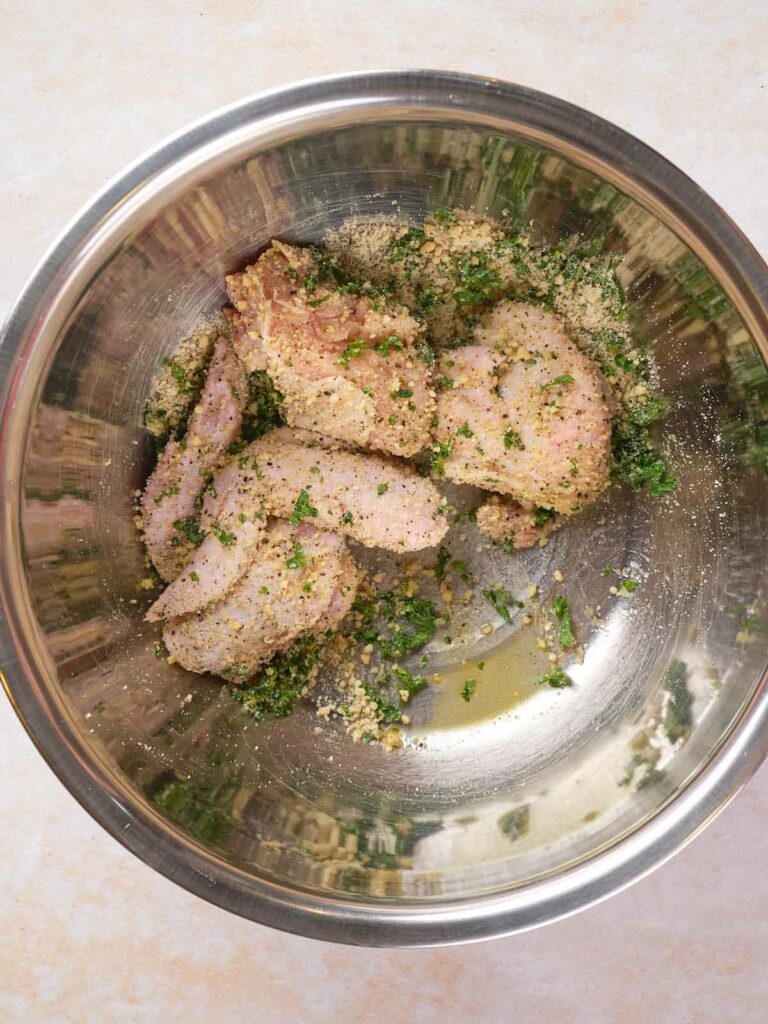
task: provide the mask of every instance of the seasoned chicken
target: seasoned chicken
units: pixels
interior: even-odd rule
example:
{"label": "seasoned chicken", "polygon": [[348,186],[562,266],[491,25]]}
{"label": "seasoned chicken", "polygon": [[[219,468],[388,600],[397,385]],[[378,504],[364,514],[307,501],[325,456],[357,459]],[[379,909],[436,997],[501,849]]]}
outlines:
{"label": "seasoned chicken", "polygon": [[183,442],[169,441],[163,450],[147,483],[141,502],[141,517],[147,550],[158,573],[167,581],[175,579],[181,572],[193,549],[182,532],[173,525],[194,514],[196,499],[204,485],[205,479],[238,434],[241,426],[242,411],[247,401],[247,380],[243,367],[227,341],[220,337],[215,344],[211,361],[199,401],[190,417],[186,434]]}
{"label": "seasoned chicken", "polygon": [[434,485],[409,466],[364,453],[325,449],[317,437],[317,447],[308,446],[306,433],[296,445],[290,428],[280,428],[253,442],[216,475],[203,504],[201,526],[208,536],[189,562],[182,576],[168,587],[146,614],[149,621],[193,612],[222,597],[252,561],[260,540],[266,514],[298,523],[305,519],[318,527],[348,535],[363,545],[401,552],[419,550],[439,543],[448,527],[440,512],[441,497]]}
{"label": "seasoned chicken", "polygon": [[319,632],[335,627],[349,609],[356,593],[357,571],[340,535],[318,530],[306,523],[295,526],[270,518],[249,569],[223,599],[201,612],[172,620],[165,625],[163,639],[172,658],[189,671],[215,673],[233,681],[243,682],[265,661],[286,648],[305,631]]}
{"label": "seasoned chicken", "polygon": [[262,348],[260,334],[256,329],[248,329],[245,319],[237,310],[225,306],[222,312],[230,323],[231,331],[231,343],[236,353],[249,373],[267,370],[266,356]]}
{"label": "seasoned chicken", "polygon": [[544,519],[530,502],[518,502],[511,499],[492,495],[476,512],[477,525],[482,532],[494,540],[506,543],[512,550],[519,550],[531,547],[549,537],[562,523],[562,518],[555,516]]}
{"label": "seasoned chicken", "polygon": [[475,344],[448,352],[441,358],[438,381],[442,388],[438,404],[438,423],[435,434],[446,476],[458,482],[469,483],[569,515],[593,499],[607,486],[610,449],[610,411],[605,399],[601,377],[591,360],[575,346],[558,318],[538,307],[505,301],[496,305],[474,330]]}
{"label": "seasoned chicken", "polygon": [[420,355],[418,325],[405,307],[336,289],[332,283],[318,281],[319,268],[311,252],[273,241],[271,248],[242,273],[227,277],[228,293],[242,321],[237,321],[236,349],[250,370],[266,363],[269,375],[284,398],[284,413],[289,424],[400,456],[412,456],[428,444],[435,402],[430,370]]}

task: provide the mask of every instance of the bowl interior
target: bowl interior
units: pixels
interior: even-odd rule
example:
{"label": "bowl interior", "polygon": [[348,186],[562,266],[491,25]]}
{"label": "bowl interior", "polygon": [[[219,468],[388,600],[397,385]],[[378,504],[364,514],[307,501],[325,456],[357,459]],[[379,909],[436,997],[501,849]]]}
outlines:
{"label": "bowl interior", "polygon": [[[139,190],[134,216],[97,247],[87,284],[80,281],[51,343],[41,380],[18,405],[25,445],[20,531],[24,562],[18,597],[49,697],[71,725],[99,780],[126,806],[159,816],[173,833],[241,872],[241,885],[258,878],[358,902],[431,901],[520,889],[604,850],[651,818],[703,770],[751,698],[767,662],[762,581],[767,577],[765,442],[757,427],[767,386],[765,366],[729,298],[681,239],[649,210],[567,155],[521,134],[412,116],[364,124],[299,128],[280,142],[244,144],[215,166],[189,170],[145,203]],[[495,667],[484,683],[488,702],[463,716],[427,692],[414,700],[412,732],[425,746],[392,753],[350,742],[340,726],[320,729],[310,706],[283,720],[254,723],[215,682],[167,665],[154,656],[155,630],[141,620],[152,597],[138,588],[145,561],[133,520],[133,500],[152,462],[141,415],[158,359],[225,302],[222,279],[274,236],[306,243],[352,215],[384,215],[416,220],[438,207],[462,207],[501,217],[549,244],[579,236],[600,251],[617,251],[635,328],[655,341],[664,389],[673,403],[662,433],[680,488],[664,500],[619,489],[555,536],[548,547],[514,555],[499,569],[518,588],[537,583],[545,601],[558,568],[587,649],[571,692],[522,692],[529,652],[514,623],[457,652],[437,642],[433,657],[446,667],[482,650]],[[627,567],[644,582],[631,599],[615,598],[602,568]],[[452,543],[474,546],[471,524]]]}

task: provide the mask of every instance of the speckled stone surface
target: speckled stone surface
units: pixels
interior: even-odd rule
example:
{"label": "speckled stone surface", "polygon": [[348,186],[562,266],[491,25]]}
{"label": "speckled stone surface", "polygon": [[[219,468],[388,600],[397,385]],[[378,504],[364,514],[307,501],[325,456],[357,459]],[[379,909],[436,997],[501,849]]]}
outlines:
{"label": "speckled stone surface", "polygon": [[[473,947],[412,951],[346,949],[280,934],[235,918],[183,892],[136,860],[89,819],[43,764],[4,699],[0,701],[0,1021],[4,1024],[160,1024],[377,1022],[522,1024],[764,1024],[768,1017],[768,767],[695,843],[649,878],[596,908],[545,929]],[[139,3],[126,0],[36,0],[0,9],[3,163],[0,169],[0,234],[4,256],[0,308],[3,315],[39,256],[78,207],[128,161],[186,123],[246,94],[307,76],[378,67],[432,66],[493,75],[530,85],[583,105],[633,132],[682,167],[723,205],[763,253],[768,256],[768,8],[763,0],[601,3],[591,0],[373,2],[280,0]]]}

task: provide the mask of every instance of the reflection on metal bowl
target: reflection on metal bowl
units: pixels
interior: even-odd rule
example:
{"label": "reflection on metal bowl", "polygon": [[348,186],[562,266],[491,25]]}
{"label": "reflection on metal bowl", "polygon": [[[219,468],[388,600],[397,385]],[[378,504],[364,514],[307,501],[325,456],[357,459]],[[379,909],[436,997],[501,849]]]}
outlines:
{"label": "reflection on metal bowl", "polygon": [[[760,259],[721,211],[678,171],[630,137],[579,109],[518,87],[438,71],[353,76],[308,83],[252,99],[201,122],[134,165],[77,217],[43,262],[6,324],[2,347],[6,399],[1,428],[3,673],[14,706],[46,759],[75,796],[123,844],[181,885],[239,914],[289,930],[333,940],[373,944],[458,942],[525,928],[570,912],[627,884],[668,857],[735,793],[768,749],[763,678],[768,658],[764,585],[768,572],[765,415],[768,275]],[[350,742],[339,727],[320,730],[310,707],[280,721],[253,722],[216,684],[154,658],[155,631],[142,620],[150,596],[137,589],[144,557],[133,523],[133,493],[142,484],[151,456],[140,419],[157,359],[224,302],[223,277],[273,236],[309,242],[351,215],[387,213],[416,220],[437,207],[462,207],[532,225],[536,238],[551,244],[576,234],[623,256],[622,272],[635,328],[655,340],[664,388],[673,401],[663,440],[681,482],[674,497],[661,501],[619,489],[541,548],[515,556],[521,577],[547,588],[555,567],[563,570],[573,608],[596,610],[579,623],[589,640],[571,692],[532,691],[519,668],[529,642],[513,624],[478,640],[488,667],[483,691],[470,706],[425,693],[413,704],[412,733],[424,743],[393,754]],[[604,565],[637,566],[645,581],[631,601],[609,598]],[[435,648],[448,679],[459,655]]]}

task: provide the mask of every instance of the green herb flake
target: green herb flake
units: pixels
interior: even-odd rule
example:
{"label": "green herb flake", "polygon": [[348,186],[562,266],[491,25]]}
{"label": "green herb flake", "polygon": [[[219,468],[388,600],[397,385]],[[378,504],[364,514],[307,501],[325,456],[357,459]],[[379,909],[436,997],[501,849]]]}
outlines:
{"label": "green herb flake", "polygon": [[389,486],[387,482],[377,484],[377,496],[381,496],[388,491]]}
{"label": "green herb flake", "polygon": [[178,486],[170,486],[163,489],[158,496],[154,500],[155,504],[160,504],[163,498],[179,494],[180,490]]}
{"label": "green herb flake", "polygon": [[407,255],[414,251],[414,244],[419,242],[419,248],[421,243],[427,240],[428,236],[422,229],[416,228],[410,228],[402,235],[388,246],[387,255],[391,262],[401,261],[405,259]]}
{"label": "green herb flake", "polygon": [[400,666],[397,666],[392,669],[392,673],[396,680],[400,698],[401,705],[407,703],[410,698],[425,688],[428,684],[427,680],[422,676],[415,676],[408,670]]}
{"label": "green herb flake", "polygon": [[510,427],[505,430],[503,439],[505,449],[509,450],[513,448],[521,450],[525,450],[525,447],[520,436],[516,431]]}
{"label": "green herb flake", "polygon": [[194,582],[199,582],[199,576],[197,572],[193,570],[194,571],[190,571],[189,575],[189,579]]}
{"label": "green herb flake", "polygon": [[534,514],[534,523],[537,528],[541,528],[548,522],[554,518],[556,514],[554,510],[542,507],[536,507]]}
{"label": "green herb flake", "polygon": [[457,435],[464,436],[462,437],[470,438],[474,437],[474,433],[469,426],[468,422],[465,421],[456,431]]}
{"label": "green herb flake", "polygon": [[405,399],[413,397],[413,390],[408,388],[400,388],[390,394],[391,399]]}
{"label": "green herb flake", "polygon": [[353,514],[349,511],[347,511],[342,514],[341,519],[341,523],[344,525],[353,525]]}
{"label": "green herb flake", "polygon": [[305,554],[301,545],[298,541],[294,541],[293,548],[293,554],[285,563],[286,567],[290,569],[299,569],[306,565],[306,559]]}
{"label": "green herb flake", "polygon": [[477,251],[454,260],[454,267],[459,285],[454,289],[453,296],[458,306],[472,306],[495,298],[501,286],[501,278],[498,272],[489,266],[490,259],[488,254],[481,251]]}
{"label": "green herb flake", "polygon": [[646,487],[652,496],[659,497],[676,490],[677,479],[653,447],[648,423],[640,416],[633,414],[626,423],[621,423],[618,419],[614,420],[611,440],[613,459],[611,474],[612,479],[626,483],[636,491]]}
{"label": "green herb flake", "polygon": [[550,671],[540,676],[537,680],[537,685],[559,689],[569,687],[573,685],[573,681],[562,668],[558,666]]}
{"label": "green herb flake", "polygon": [[461,695],[465,702],[469,702],[476,691],[477,685],[477,681],[473,678],[469,678],[464,681],[461,692]]}
{"label": "green herb flake", "polygon": [[386,660],[399,660],[408,654],[425,646],[434,636],[440,614],[432,601],[426,598],[410,597],[396,591],[388,591],[375,598],[363,598],[358,596],[353,604],[353,611],[359,623],[355,636],[360,643],[375,643]]}
{"label": "green herb flake", "polygon": [[445,572],[451,557],[450,552],[445,546],[440,546],[437,557],[434,569],[435,575],[438,581],[442,581],[445,576]]}
{"label": "green herb flake", "polygon": [[199,517],[194,515],[173,521],[173,528],[183,534],[189,543],[199,545],[204,539],[204,535],[201,531]]}
{"label": "green herb flake", "polygon": [[340,356],[336,359],[336,363],[344,367],[348,367],[350,359],[360,357],[367,349],[367,342],[362,338],[358,338],[351,341],[345,348]]}
{"label": "green herb flake", "polygon": [[216,524],[212,528],[212,533],[223,546],[228,547],[234,543],[236,535],[232,532],[225,529]]}
{"label": "green herb flake", "polygon": [[575,646],[576,642],[572,627],[572,622],[568,603],[565,597],[558,595],[552,601],[553,609],[560,626],[560,645],[562,649],[566,650]]}
{"label": "green herb flake", "polygon": [[318,513],[317,509],[311,505],[308,492],[302,489],[295,503],[293,512],[288,521],[293,525],[298,525],[304,518],[311,517],[317,517]]}
{"label": "green herb flake", "polygon": [[[242,429],[242,440],[247,443],[257,439],[285,422],[282,411],[283,396],[274,386],[266,371],[256,371],[248,375],[248,400],[243,412]],[[258,472],[258,467],[254,461],[253,469]]]}
{"label": "green herb flake", "polygon": [[669,664],[664,681],[664,687],[669,695],[669,700],[666,706],[663,725],[669,739],[673,744],[689,735],[693,725],[693,711],[694,699],[688,686],[688,670],[686,664],[676,659]]}
{"label": "green herb flake", "polygon": [[419,291],[417,295],[417,304],[422,311],[427,315],[432,314],[436,308],[437,298],[435,291],[430,288],[424,288]]}
{"label": "green herb flake", "polygon": [[230,691],[234,699],[239,702],[252,717],[258,720],[268,717],[284,717],[290,714],[315,673],[325,642],[325,636],[309,636],[296,641],[287,652],[275,656],[266,665],[258,670],[247,686],[233,686]]}
{"label": "green herb flake", "polygon": [[387,357],[392,350],[404,350],[404,344],[400,338],[392,334],[374,346],[376,352],[383,357]]}
{"label": "green herb flake", "polygon": [[437,476],[441,477],[445,475],[445,460],[450,456],[453,446],[452,438],[435,443],[431,447],[432,454],[430,463],[432,472]]}
{"label": "green herb flake", "polygon": [[568,373],[557,376],[550,382],[539,386],[542,393],[553,387],[564,386],[569,385],[574,383],[574,379],[572,375]]}
{"label": "green herb flake", "polygon": [[511,623],[510,605],[518,608],[522,608],[524,603],[514,599],[510,593],[504,586],[500,585],[488,588],[482,591],[483,596],[506,623]]}

